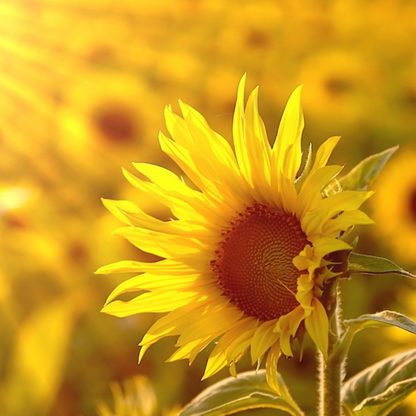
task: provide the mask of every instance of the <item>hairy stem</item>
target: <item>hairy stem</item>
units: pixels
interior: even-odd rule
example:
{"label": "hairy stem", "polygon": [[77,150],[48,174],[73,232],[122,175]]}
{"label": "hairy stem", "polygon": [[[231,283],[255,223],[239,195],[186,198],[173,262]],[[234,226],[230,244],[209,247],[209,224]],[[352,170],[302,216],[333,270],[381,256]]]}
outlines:
{"label": "hairy stem", "polygon": [[328,355],[326,360],[319,351],[319,367],[320,401],[319,416],[342,416],[343,414],[341,399],[341,388],[344,375],[344,359],[340,358],[338,354],[332,354],[339,340],[342,330],[340,323],[340,306],[337,282],[334,282],[327,292],[323,299],[325,307],[329,315],[330,329]]}

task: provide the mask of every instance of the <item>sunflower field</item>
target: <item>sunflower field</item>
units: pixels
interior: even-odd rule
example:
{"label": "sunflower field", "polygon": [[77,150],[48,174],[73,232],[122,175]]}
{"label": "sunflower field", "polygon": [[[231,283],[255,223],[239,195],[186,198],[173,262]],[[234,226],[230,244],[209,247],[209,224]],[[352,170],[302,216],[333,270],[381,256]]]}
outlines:
{"label": "sunflower field", "polygon": [[[203,114],[212,130],[226,139],[221,144],[230,154],[195,146],[202,159],[192,167],[194,172],[211,169],[225,190],[233,187],[236,180],[231,171],[217,169],[212,161],[238,151],[235,144],[237,90],[241,104],[242,78],[246,83],[246,97],[253,89],[259,93],[258,111],[252,102],[254,118],[260,113],[265,124],[266,150],[253,147],[246,163],[252,166],[272,147],[289,97],[302,84],[301,102],[305,121],[301,152],[287,149],[287,171],[295,173],[306,158],[310,142],[314,153],[330,137],[341,136],[329,160],[346,174],[364,158],[400,145],[369,188],[354,222],[358,252],[387,258],[416,275],[416,2],[409,0],[290,0],[228,0],[0,0],[0,416],[174,416],[199,393],[232,374],[253,370],[250,354],[242,355],[246,335],[257,326],[240,332],[236,315],[223,308],[199,321],[194,319],[199,310],[190,306],[181,318],[182,331],[169,333],[183,337],[161,337],[138,346],[148,330],[170,311],[166,304],[185,305],[187,292],[153,299],[149,308],[127,310],[111,305],[133,299],[134,281],[130,286],[121,264],[153,264],[174,254],[188,262],[182,281],[205,260],[206,251],[186,257],[205,230],[182,226],[180,238],[168,240],[167,249],[150,235],[143,244],[121,228],[123,219],[129,225],[149,223],[154,229],[187,211],[185,205],[168,206],[156,192],[147,192],[145,164],[160,166],[175,174],[175,181],[193,195],[208,183],[187,178],[188,172],[168,156],[169,138],[184,127],[174,114],[188,114],[206,128],[194,109]],[[356,275],[340,281],[344,319],[393,309],[416,321],[416,280],[390,274],[372,276]],[[302,315],[296,324],[307,327],[302,359],[282,341],[297,326],[282,320],[279,369],[290,390],[308,416],[317,416],[315,349],[323,346],[314,321]],[[416,335],[394,327],[360,332],[350,350],[346,378],[391,355],[416,347]],[[205,280],[198,283],[207,296],[221,289],[218,304],[227,296],[238,305],[241,300],[224,271],[228,265],[220,258],[231,245],[224,238],[211,258],[212,276],[220,282],[210,286]],[[230,367],[207,371],[207,362],[221,344],[214,329],[225,322],[235,326],[229,332],[238,340]],[[270,213],[258,175],[259,204],[247,209],[233,225],[265,217],[290,224],[290,219]],[[205,213],[206,204],[192,210],[211,226],[234,206],[233,195],[221,191],[222,199],[211,216]],[[248,306],[257,320],[278,319],[299,304],[288,301],[280,311],[257,312],[263,302]],[[416,414],[416,394],[410,394],[390,415],[409,416]],[[257,409],[242,412],[247,416],[284,415],[281,410]],[[309,266],[307,253],[288,267],[298,273]],[[183,270],[173,257],[170,272],[181,277]],[[160,187],[170,192],[168,176],[160,176]],[[241,185],[239,198],[248,206],[248,193]],[[129,210],[134,202],[142,211],[140,219]],[[316,307],[318,286],[308,289]],[[316,267],[321,267],[328,251],[322,251]],[[287,233],[299,233],[300,226],[295,225]],[[284,291],[298,291],[296,283]],[[203,242],[216,237],[213,230]],[[192,338],[191,324],[199,335]],[[232,261],[241,262],[240,251]],[[281,190],[287,185],[276,178]],[[160,279],[160,287],[171,283]]]}

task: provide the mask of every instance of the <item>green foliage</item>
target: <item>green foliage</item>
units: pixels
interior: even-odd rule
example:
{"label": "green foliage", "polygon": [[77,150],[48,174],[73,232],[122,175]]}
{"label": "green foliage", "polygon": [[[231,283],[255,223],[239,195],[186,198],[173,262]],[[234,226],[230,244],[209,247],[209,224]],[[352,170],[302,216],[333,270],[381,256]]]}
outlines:
{"label": "green foliage", "polygon": [[[184,408],[180,412],[177,416],[220,416],[230,414],[249,409],[269,407],[282,410],[294,416],[303,416],[296,403],[286,393],[284,398],[277,394],[267,383],[265,369],[257,372],[252,371],[239,374],[237,378],[230,377],[215,384],[205,390],[196,397]],[[280,383],[283,384],[282,378]]]}
{"label": "green foliage", "polygon": [[307,156],[306,154],[306,159],[304,168],[302,172],[295,182],[295,186],[298,193],[299,193],[305,180],[308,176],[312,168],[312,144],[309,144],[308,151]]}
{"label": "green foliage", "polygon": [[348,264],[346,272],[344,274],[345,276],[349,276],[356,273],[368,275],[385,274],[392,273],[401,275],[407,277],[412,278],[416,278],[413,274],[403,269],[390,260],[384,258],[360,254],[352,252],[348,258]]}
{"label": "green foliage", "polygon": [[416,323],[406,316],[394,311],[383,311],[375,314],[369,314],[363,315],[358,318],[350,320],[347,320],[343,322],[346,327],[346,329],[339,343],[334,350],[332,356],[342,360],[346,358],[353,339],[356,333],[366,328],[374,328],[390,326],[395,326],[412,333],[416,335]]}
{"label": "green foliage", "polygon": [[348,415],[361,416],[382,416],[386,415],[411,393],[416,389],[416,348],[415,349],[390,357],[364,370],[346,382],[342,390],[343,402],[344,409]]}
{"label": "green foliage", "polygon": [[368,157],[363,160],[349,172],[349,173],[339,180],[343,190],[366,190],[367,186],[372,183],[392,154],[397,150],[399,146],[396,146],[379,153]]}
{"label": "green foliage", "polygon": [[382,327],[391,325],[398,327],[414,334],[416,334],[416,323],[406,316],[397,312],[393,311],[384,311],[374,314],[369,314],[363,315],[358,318],[344,321],[344,324],[348,326],[352,330],[356,333],[362,329],[372,327]]}

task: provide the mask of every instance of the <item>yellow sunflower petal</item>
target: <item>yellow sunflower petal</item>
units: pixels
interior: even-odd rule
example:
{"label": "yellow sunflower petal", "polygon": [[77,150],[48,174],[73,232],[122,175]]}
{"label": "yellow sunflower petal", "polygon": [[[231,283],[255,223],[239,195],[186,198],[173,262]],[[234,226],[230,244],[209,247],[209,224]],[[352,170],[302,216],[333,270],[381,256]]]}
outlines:
{"label": "yellow sunflower petal", "polygon": [[123,173],[127,180],[134,186],[143,192],[150,195],[157,200],[168,207],[177,218],[185,218],[203,223],[210,219],[213,224],[220,223],[221,225],[222,217],[216,214],[215,210],[211,210],[205,205],[201,205],[199,201],[177,192],[173,194],[168,193],[168,191],[160,188],[153,183],[142,181],[123,168]]}
{"label": "yellow sunflower petal", "polygon": [[321,194],[322,190],[333,178],[337,176],[342,169],[342,166],[329,166],[323,167],[314,172],[312,175],[308,176],[304,183],[298,196],[297,212],[297,217],[302,220],[305,214],[321,206],[319,205],[322,200],[322,196]]}
{"label": "yellow sunflower petal", "polygon": [[113,232],[115,235],[119,235],[125,238],[137,247],[144,251],[166,258],[173,258],[179,256],[185,256],[198,253],[202,253],[204,246],[201,242],[194,238],[190,238],[179,236],[171,235],[142,228],[122,227]]}
{"label": "yellow sunflower petal", "polygon": [[181,347],[179,347],[172,356],[165,361],[170,362],[185,359],[189,359],[189,364],[192,364],[198,353],[207,347],[216,337],[215,334],[214,336],[210,336],[195,340]]}
{"label": "yellow sunflower petal", "polygon": [[[198,302],[194,300],[183,307],[174,310],[158,320],[153,324],[144,336],[139,345],[147,348],[159,340],[167,336],[179,335],[184,328],[186,328],[189,323],[190,317],[197,320],[201,310],[204,310],[206,306],[206,302]],[[142,349],[139,358],[139,363],[144,353],[144,349]]]}
{"label": "yellow sunflower petal", "polygon": [[199,353],[215,340],[218,336],[215,334],[205,338],[203,342],[201,342],[196,346],[193,348],[189,355],[189,364],[191,365]]}
{"label": "yellow sunflower petal", "polygon": [[349,211],[358,209],[367,199],[374,195],[374,191],[343,191],[322,200],[320,204],[321,209],[328,208],[328,216],[332,217],[335,214],[341,211]]}
{"label": "yellow sunflower petal", "polygon": [[251,92],[248,100],[245,115],[245,136],[250,167],[252,176],[251,181],[256,188],[256,194],[265,201],[271,201],[270,184],[270,163],[271,151],[263,121],[262,121],[258,112],[258,87]]}
{"label": "yellow sunflower petal", "polygon": [[239,84],[238,88],[238,92],[234,115],[233,122],[233,137],[236,156],[241,173],[248,183],[252,184],[251,179],[251,170],[248,157],[244,126],[245,122],[244,98],[244,94],[246,78],[246,74],[244,74]]}
{"label": "yellow sunflower petal", "polygon": [[193,145],[193,140],[186,123],[184,119],[177,115],[173,112],[171,106],[166,106],[164,113],[166,125],[171,136],[175,141],[183,146],[189,147]]}
{"label": "yellow sunflower petal", "polygon": [[137,170],[148,178],[160,188],[167,192],[185,197],[194,198],[206,202],[203,194],[190,188],[172,172],[166,169],[156,165],[145,163],[133,163],[133,165]]}
{"label": "yellow sunflower petal", "polygon": [[305,317],[305,326],[307,331],[310,335],[314,342],[322,353],[326,359],[328,355],[328,339],[329,329],[328,318],[325,310],[321,302],[317,298],[313,298],[313,306],[314,308],[310,315]]}
{"label": "yellow sunflower petal", "polygon": [[293,356],[291,345],[291,338],[295,336],[300,324],[305,316],[304,309],[300,306],[299,306],[288,314],[280,318],[277,324],[278,331],[280,334],[280,347],[282,352],[287,356]]}
{"label": "yellow sunflower petal", "polygon": [[163,291],[159,292],[155,292],[145,293],[137,297],[130,301],[126,302],[116,300],[111,303],[106,305],[101,311],[118,317],[124,317],[146,312],[159,313],[169,312],[182,306],[187,304],[196,297],[197,293],[193,292],[176,292]]}
{"label": "yellow sunflower petal", "polygon": [[298,289],[296,295],[297,300],[300,304],[303,311],[304,316],[309,315],[313,309],[312,303],[315,296],[313,291],[315,284],[313,277],[315,271],[320,265],[315,263],[308,268],[309,274],[302,274],[298,280]]}
{"label": "yellow sunflower petal", "polygon": [[[292,94],[288,101],[281,120],[277,136],[273,147],[271,165],[271,170],[273,175],[278,175],[281,170],[293,183],[300,166],[302,156],[301,153],[301,138],[304,125],[303,113],[301,108],[300,99],[302,86],[299,86]],[[286,170],[284,170],[286,152],[289,146],[293,146],[294,150],[289,164],[286,164]]]}
{"label": "yellow sunflower petal", "polygon": [[185,121],[194,143],[194,147],[189,149],[195,162],[198,154],[204,160],[210,162],[214,171],[215,171],[220,183],[227,188],[233,197],[237,197],[241,200],[248,200],[249,195],[242,185],[245,183],[241,181],[240,173],[235,156],[230,146],[226,140],[208,126],[208,124],[201,114],[189,106],[180,101],[180,106],[185,118]]}
{"label": "yellow sunflower petal", "polygon": [[103,199],[103,203],[111,212],[125,223],[134,227],[145,228],[149,230],[163,233],[195,237],[196,238],[202,239],[208,243],[212,239],[216,241],[212,231],[208,231],[206,227],[195,223],[196,222],[191,223],[181,220],[161,221],[147,214],[135,205],[126,201],[116,201]]}
{"label": "yellow sunflower petal", "polygon": [[340,140],[340,136],[336,136],[328,139],[319,147],[316,155],[314,163],[311,170],[310,174],[312,174],[317,170],[322,167],[326,166],[326,164],[333,150],[339,141]]}
{"label": "yellow sunflower petal", "polygon": [[162,289],[174,292],[175,291],[192,291],[201,290],[200,286],[209,285],[210,283],[210,277],[203,276],[199,274],[194,275],[174,276],[176,277],[159,275],[153,275],[145,272],[144,274],[131,278],[117,286],[109,296],[106,301],[106,305],[113,300],[122,294],[134,291],[144,290],[151,291]]}
{"label": "yellow sunflower petal", "polygon": [[253,337],[251,345],[251,359],[253,364],[262,357],[267,350],[279,339],[279,334],[273,331],[273,329],[277,323],[277,319],[264,322],[258,327]]}
{"label": "yellow sunflower petal", "polygon": [[202,169],[211,171],[211,168],[207,161],[202,161],[202,164],[196,168],[196,164],[192,158],[188,149],[179,143],[168,138],[161,132],[159,132],[159,140],[162,150],[171,157],[200,190],[204,192],[216,192],[213,183],[202,174]]}
{"label": "yellow sunflower petal", "polygon": [[[294,214],[296,213],[298,197],[294,184],[292,181],[283,175],[281,175],[279,179],[280,185],[279,190],[280,188],[281,202],[281,207],[286,213],[290,214]],[[275,197],[276,204],[278,203]]]}
{"label": "yellow sunflower petal", "polygon": [[243,331],[241,331],[239,336],[234,339],[234,340],[228,348],[226,354],[226,360],[230,363],[235,360],[237,356],[241,354],[245,349],[249,347],[252,341],[255,332],[258,326],[258,320],[253,319],[252,321],[247,324]]}
{"label": "yellow sunflower petal", "polygon": [[230,329],[242,316],[244,313],[236,308],[232,308],[227,305],[228,301],[227,299],[223,299],[224,301],[216,307],[207,308],[203,316],[199,317],[198,322],[189,325],[180,336],[176,344],[180,346],[197,339],[207,336],[212,333],[220,335]]}
{"label": "yellow sunflower petal", "polygon": [[302,222],[304,225],[304,232],[309,236],[316,234],[322,234],[322,229],[324,225],[327,221],[329,216],[329,209],[317,209],[308,212],[303,216]]}
{"label": "yellow sunflower petal", "polygon": [[272,388],[280,395],[281,393],[280,384],[278,378],[277,366],[279,358],[280,358],[281,354],[279,343],[275,343],[270,349],[267,357],[266,364],[266,378],[269,385]]}
{"label": "yellow sunflower petal", "polygon": [[344,212],[339,216],[337,218],[328,220],[323,227],[323,233],[330,237],[337,237],[340,231],[344,231],[353,225],[357,225],[374,224],[375,222],[371,219],[364,213],[362,211],[355,210],[351,211]]}
{"label": "yellow sunflower petal", "polygon": [[235,378],[237,377],[236,364],[234,361],[229,367],[229,369],[230,375],[234,377]]}
{"label": "yellow sunflower petal", "polygon": [[[133,211],[139,208],[133,203],[129,201],[116,201],[102,198],[101,200],[106,208],[117,218],[128,225],[137,226],[138,224],[131,221],[124,215],[123,210],[127,209]],[[154,217],[149,216],[149,222],[158,222]]]}
{"label": "yellow sunflower petal", "polygon": [[[200,319],[200,317],[204,315],[209,307],[214,307],[211,302],[207,301],[207,296],[204,301],[197,297],[184,306],[174,310],[165,316],[161,318],[150,328],[141,341],[139,345],[142,346],[139,356],[139,363],[147,349],[156,342],[163,338],[168,336],[179,335]],[[214,338],[218,336],[217,334],[213,334]]]}
{"label": "yellow sunflower petal", "polygon": [[223,368],[228,365],[226,358],[226,353],[228,348],[239,335],[241,330],[244,329],[248,322],[252,322],[252,318],[244,318],[234,324],[233,328],[226,332],[219,340],[217,344],[211,353],[208,360],[204,374],[201,380],[203,380],[217,373]]}
{"label": "yellow sunflower petal", "polygon": [[280,348],[283,354],[288,357],[293,357],[293,354],[290,343],[291,337],[290,333],[287,331],[283,331],[280,335]]}
{"label": "yellow sunflower petal", "polygon": [[[228,365],[226,358],[225,353],[224,351],[219,351],[214,354],[211,353],[211,354],[207,362],[207,363],[203,376],[200,380],[204,380],[214,375]],[[218,343],[217,346],[219,345]]]}
{"label": "yellow sunflower petal", "polygon": [[[244,187],[241,186],[241,181],[240,174],[235,156],[228,142],[222,137],[211,129],[203,116],[191,107],[180,101],[179,103],[185,120],[173,114],[169,109],[165,112],[170,125],[170,130],[176,133],[172,135],[179,146],[186,146],[190,157],[205,177],[214,177],[213,172],[220,178],[220,182],[230,190],[234,196],[239,196],[243,201],[246,197]],[[173,126],[179,125],[179,133],[177,135]],[[186,130],[186,134],[182,133]]]}
{"label": "yellow sunflower petal", "polygon": [[328,238],[319,238],[313,242],[315,255],[317,258],[322,259],[326,255],[333,252],[344,250],[349,250],[353,248],[350,245],[343,241],[338,239]]}
{"label": "yellow sunflower petal", "polygon": [[[374,192],[350,191],[344,191],[321,200],[317,195],[315,206],[318,206],[314,210],[306,212],[302,219],[303,229],[307,235],[318,234],[324,233],[327,237],[336,237],[338,234],[335,227],[339,227],[338,232],[345,229],[354,224],[369,224],[374,223],[365,214],[357,210],[365,200],[372,196]],[[342,214],[337,219],[332,218],[337,214]],[[352,211],[355,214],[347,214]],[[332,224],[330,229],[328,224]]]}
{"label": "yellow sunflower petal", "polygon": [[196,146],[202,153],[207,152],[213,156],[217,157],[219,162],[223,165],[228,167],[237,173],[238,170],[235,156],[229,143],[221,136],[210,128],[204,117],[194,109],[181,101],[179,101],[180,107],[189,131],[190,131],[191,135]]}
{"label": "yellow sunflower petal", "polygon": [[208,179],[208,177],[215,178],[217,177],[216,169],[208,162],[206,158],[200,157],[191,154],[187,149],[167,138],[160,132],[159,139],[162,150],[170,156],[181,168],[187,175],[204,193],[209,199],[211,203],[215,203],[217,209],[219,208],[223,214],[231,216],[238,209],[240,209],[243,202],[237,198],[235,194],[231,193],[229,188],[221,181]]}
{"label": "yellow sunflower petal", "polygon": [[[199,267],[201,266],[198,261],[190,262],[188,258],[188,264],[178,261],[166,259],[158,262],[150,263],[135,261],[121,261],[100,267],[95,273],[98,274],[104,274],[134,272],[149,272],[153,274],[165,274],[174,275],[193,274],[200,269],[204,271],[204,267]],[[212,272],[210,268],[208,272]]]}
{"label": "yellow sunflower petal", "polygon": [[294,265],[299,269],[297,270],[308,270],[311,265],[315,265],[316,263],[310,258],[302,252],[301,253],[301,254],[295,257],[293,260]]}

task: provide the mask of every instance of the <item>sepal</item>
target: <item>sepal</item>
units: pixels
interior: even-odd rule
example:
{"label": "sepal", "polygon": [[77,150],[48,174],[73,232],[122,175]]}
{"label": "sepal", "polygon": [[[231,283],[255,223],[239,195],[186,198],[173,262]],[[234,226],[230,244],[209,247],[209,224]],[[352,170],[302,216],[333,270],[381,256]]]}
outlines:
{"label": "sepal", "polygon": [[347,268],[344,274],[344,277],[348,277],[355,273],[367,275],[387,274],[389,273],[398,274],[405,277],[412,278],[416,278],[416,276],[405,270],[400,267],[390,260],[384,258],[351,252],[349,256],[347,261],[348,263]]}
{"label": "sepal", "polygon": [[367,190],[368,185],[372,183],[392,154],[397,150],[399,146],[395,146],[380,153],[375,154],[364,159],[347,174],[339,180],[343,190]]}
{"label": "sepal", "polygon": [[298,194],[299,194],[303,184],[305,180],[309,174],[312,168],[312,144],[310,144],[308,150],[308,154],[306,155],[306,159],[304,168],[302,172],[299,176],[295,181],[295,188]]}

